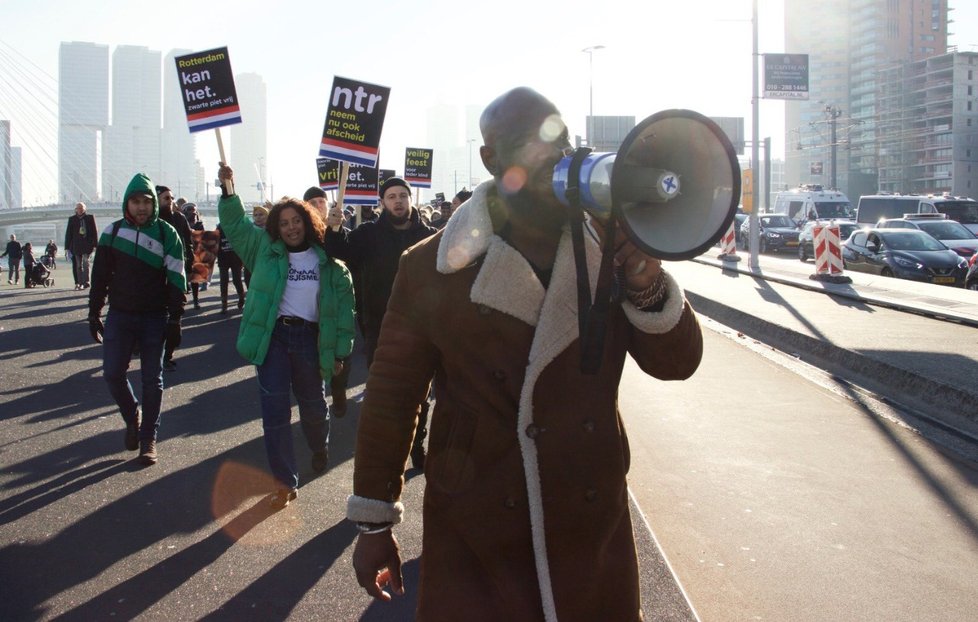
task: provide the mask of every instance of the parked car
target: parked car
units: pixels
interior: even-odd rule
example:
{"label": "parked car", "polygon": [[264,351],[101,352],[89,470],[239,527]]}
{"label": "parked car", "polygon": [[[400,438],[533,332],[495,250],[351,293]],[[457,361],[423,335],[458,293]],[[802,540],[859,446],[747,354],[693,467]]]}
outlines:
{"label": "parked car", "polygon": [[[798,253],[800,261],[804,262],[811,258],[815,258],[814,244],[813,240],[814,236],[814,228],[817,221],[808,221],[799,234],[798,247]],[[835,221],[840,230],[840,243],[848,239],[850,236],[859,226],[855,221],[849,220],[844,221]],[[827,224],[826,221],[821,221],[823,226]]]}
{"label": "parked car", "polygon": [[970,260],[968,272],[966,276],[966,288],[974,291],[978,291],[978,252]]}
{"label": "parked car", "polygon": [[857,229],[843,245],[842,252],[845,269],[855,271],[931,283],[964,287],[968,265],[967,261],[925,232],[913,229],[873,229]]}
{"label": "parked car", "polygon": [[918,229],[926,232],[963,257],[970,258],[978,251],[978,238],[966,227],[954,220],[949,220],[942,214],[925,214],[901,219],[885,219],[880,221],[876,228],[891,228]]}
{"label": "parked car", "polygon": [[[759,232],[759,252],[764,253],[769,251],[773,252],[788,249],[795,249],[798,244],[799,231],[793,220],[786,215],[780,214],[770,214],[758,216]],[[749,249],[749,230],[750,222],[748,218],[741,224],[741,249]]]}
{"label": "parked car", "polygon": [[743,212],[741,208],[738,207],[735,215],[734,226],[735,242],[737,247],[739,248],[744,246],[741,241],[741,235],[742,237],[741,228],[743,223],[747,221],[749,214]]}

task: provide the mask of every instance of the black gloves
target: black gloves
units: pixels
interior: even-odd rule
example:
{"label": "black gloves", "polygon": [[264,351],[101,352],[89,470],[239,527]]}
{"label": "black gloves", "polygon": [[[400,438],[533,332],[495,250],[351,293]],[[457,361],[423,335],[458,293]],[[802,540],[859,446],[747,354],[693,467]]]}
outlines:
{"label": "black gloves", "polygon": [[164,335],[164,342],[171,351],[179,346],[182,340],[182,331],[179,319],[175,320],[170,320],[166,325]]}
{"label": "black gloves", "polygon": [[95,341],[98,343],[103,343],[104,325],[99,316],[100,315],[89,315],[88,321],[90,333]]}

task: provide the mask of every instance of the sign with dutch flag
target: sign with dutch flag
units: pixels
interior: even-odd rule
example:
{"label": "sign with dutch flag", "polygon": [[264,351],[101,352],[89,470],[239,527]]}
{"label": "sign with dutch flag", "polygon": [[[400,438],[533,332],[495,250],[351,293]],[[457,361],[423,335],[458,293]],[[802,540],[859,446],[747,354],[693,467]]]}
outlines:
{"label": "sign with dutch flag", "polygon": [[319,183],[319,187],[326,191],[337,190],[339,185],[340,161],[332,160],[325,158],[317,158],[317,170]]}
{"label": "sign with dutch flag", "polygon": [[238,99],[236,93],[227,47],[223,47],[205,51],[193,53],[174,58],[190,133],[217,128],[242,122]]}
{"label": "sign with dutch flag", "polygon": [[333,83],[320,147],[319,156],[370,168],[377,168],[380,138],[391,88],[335,76]]}
{"label": "sign with dutch flag", "polygon": [[405,170],[404,179],[410,183],[413,187],[422,188],[432,188],[432,172],[433,150],[425,148],[412,148],[408,147],[405,153]]}

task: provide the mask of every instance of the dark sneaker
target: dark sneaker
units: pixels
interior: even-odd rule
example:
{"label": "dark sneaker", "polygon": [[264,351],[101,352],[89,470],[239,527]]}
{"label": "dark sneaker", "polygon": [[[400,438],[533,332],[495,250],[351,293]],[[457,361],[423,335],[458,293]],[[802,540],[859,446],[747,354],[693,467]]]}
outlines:
{"label": "dark sneaker", "polygon": [[133,420],[126,423],[125,442],[125,449],[131,451],[138,450],[140,445],[139,443],[138,434],[140,422],[140,412],[137,407]]}
{"label": "dark sneaker", "polygon": [[280,488],[270,499],[270,506],[276,511],[282,510],[289,505],[289,503],[297,498],[297,490],[293,488]]}
{"label": "dark sneaker", "polygon": [[175,362],[171,359],[167,360],[164,360],[161,368],[165,371],[176,371],[176,366]]}
{"label": "dark sneaker", "polygon": [[324,451],[320,452],[315,452],[312,456],[311,465],[313,470],[318,473],[322,473],[326,470],[328,463],[328,451]]}
{"label": "dark sneaker", "polygon": [[412,447],[410,454],[412,464],[414,468],[423,471],[426,457],[425,450],[423,445],[416,445]]}
{"label": "dark sneaker", "polygon": [[149,440],[144,440],[140,441],[140,460],[143,465],[150,466],[157,464],[158,458],[156,448],[156,442],[153,438]]}

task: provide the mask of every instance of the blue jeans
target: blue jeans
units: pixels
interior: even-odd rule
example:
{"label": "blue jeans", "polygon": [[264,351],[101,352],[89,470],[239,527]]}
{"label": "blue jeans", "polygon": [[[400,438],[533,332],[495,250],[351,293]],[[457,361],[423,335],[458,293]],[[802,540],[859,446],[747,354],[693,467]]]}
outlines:
{"label": "blue jeans", "polygon": [[139,432],[139,440],[155,439],[160,422],[163,387],[162,358],[166,311],[135,313],[113,310],[111,306],[106,318],[103,342],[103,375],[113,398],[121,411],[124,421],[129,422],[134,418],[139,405],[126,374],[128,370],[135,344],[140,344],[140,369],[142,384],[142,421]]}
{"label": "blue jeans", "polygon": [[298,404],[301,425],[309,448],[313,453],[326,451],[329,433],[329,418],[325,395],[325,384],[320,374],[318,347],[318,332],[309,325],[286,325],[276,322],[264,362],[256,367],[259,385],[265,445],[270,468],[275,478],[285,487],[298,488],[298,472],[294,450],[291,423],[291,393],[295,395]]}

